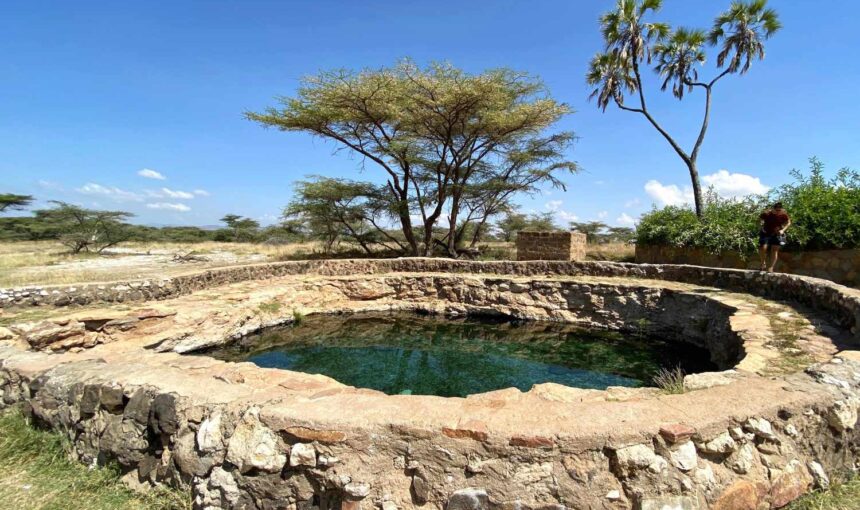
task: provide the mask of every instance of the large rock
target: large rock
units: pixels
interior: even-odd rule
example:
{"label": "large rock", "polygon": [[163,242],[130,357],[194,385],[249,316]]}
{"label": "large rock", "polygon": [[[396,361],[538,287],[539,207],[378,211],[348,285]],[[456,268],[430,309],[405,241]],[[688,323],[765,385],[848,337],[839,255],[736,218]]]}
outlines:
{"label": "large rock", "polygon": [[826,416],[827,422],[836,430],[840,432],[854,428],[858,420],[858,401],[854,399],[836,401],[828,410]]}
{"label": "large rock", "polygon": [[673,465],[678,469],[685,472],[692,470],[697,466],[698,459],[695,445],[691,442],[687,442],[672,446],[669,450],[669,457]]}
{"label": "large rock", "polygon": [[759,505],[759,499],[757,487],[751,482],[744,480],[738,480],[724,490],[712,505],[710,510],[757,510]]}
{"label": "large rock", "polygon": [[806,470],[804,466],[794,459],[787,465],[785,470],[774,479],[771,489],[771,508],[781,508],[791,502],[808,492],[813,482],[812,478]]}
{"label": "large rock", "polygon": [[698,447],[701,451],[711,454],[730,454],[738,449],[738,445],[728,432],[724,432],[709,441],[699,444]]}
{"label": "large rock", "polygon": [[253,469],[257,469],[268,472],[279,472],[286,463],[287,457],[280,449],[278,438],[275,433],[259,422],[259,408],[253,407],[245,412],[229,440],[226,460],[237,466],[242,474]]}
{"label": "large rock", "polygon": [[616,449],[615,451],[614,464],[616,474],[621,477],[626,477],[630,476],[638,470],[643,469],[648,469],[655,472],[661,471],[661,465],[665,465],[665,460],[656,455],[652,447],[642,444]]}
{"label": "large rock", "polygon": [[313,445],[308,443],[297,443],[290,448],[290,466],[295,467],[315,467],[317,462],[316,451]]}
{"label": "large rock", "polygon": [[201,423],[197,431],[196,436],[197,447],[203,452],[213,452],[223,449],[224,445],[224,439],[221,427],[222,415],[220,410],[216,410],[207,418]]}
{"label": "large rock", "polygon": [[457,490],[449,498],[446,510],[484,510],[489,508],[489,500],[486,491],[482,489],[472,488]]}

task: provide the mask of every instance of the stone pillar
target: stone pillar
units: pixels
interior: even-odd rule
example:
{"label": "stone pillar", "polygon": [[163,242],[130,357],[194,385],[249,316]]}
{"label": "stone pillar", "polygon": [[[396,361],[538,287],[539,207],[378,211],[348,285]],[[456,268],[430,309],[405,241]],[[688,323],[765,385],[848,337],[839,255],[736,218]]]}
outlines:
{"label": "stone pillar", "polygon": [[516,245],[517,251],[517,260],[523,261],[528,260],[552,260],[575,261],[585,260],[586,254],[586,235],[578,232],[562,231],[519,231],[517,235]]}

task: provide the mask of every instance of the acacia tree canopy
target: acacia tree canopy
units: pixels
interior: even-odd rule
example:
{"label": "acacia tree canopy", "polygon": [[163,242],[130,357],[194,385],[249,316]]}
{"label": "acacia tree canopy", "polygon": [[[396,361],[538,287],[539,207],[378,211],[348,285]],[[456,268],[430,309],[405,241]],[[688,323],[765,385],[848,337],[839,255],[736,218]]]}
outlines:
{"label": "acacia tree canopy", "polygon": [[[450,255],[456,255],[463,204],[475,198],[472,186],[486,187],[488,182],[500,183],[498,171],[530,147],[529,165],[520,164],[515,177],[508,179],[512,187],[525,189],[536,186],[542,181],[557,184],[560,173],[576,170],[572,162],[563,162],[562,154],[572,142],[573,134],[565,133],[548,138],[541,134],[570,111],[567,106],[552,99],[541,82],[533,77],[506,69],[491,70],[477,75],[469,74],[448,64],[432,64],[422,69],[408,60],[390,68],[357,72],[345,71],[325,72],[305,80],[294,98],[280,98],[280,107],[271,107],[260,113],[248,112],[246,117],[263,125],[285,130],[306,132],[336,142],[339,149],[347,149],[361,156],[363,163],[381,169],[385,178],[384,193],[403,234],[406,251],[414,255],[429,255],[433,247],[437,222],[447,213],[447,232],[444,243]],[[541,144],[552,147],[553,156],[540,156]],[[525,169],[532,174],[531,184],[523,184]],[[420,219],[419,234],[412,224]]]}
{"label": "acacia tree canopy", "polygon": [[100,253],[106,249],[129,239],[131,235],[131,230],[125,220],[133,216],[130,212],[93,210],[59,201],[51,201],[53,208],[34,211],[36,220],[50,226],[59,232],[59,241],[70,249],[74,254],[83,251],[94,251]]}
{"label": "acacia tree canopy", "polygon": [[24,208],[30,204],[34,200],[32,196],[28,195],[24,195],[7,193],[0,194],[0,213],[1,213],[7,210],[19,210]]}

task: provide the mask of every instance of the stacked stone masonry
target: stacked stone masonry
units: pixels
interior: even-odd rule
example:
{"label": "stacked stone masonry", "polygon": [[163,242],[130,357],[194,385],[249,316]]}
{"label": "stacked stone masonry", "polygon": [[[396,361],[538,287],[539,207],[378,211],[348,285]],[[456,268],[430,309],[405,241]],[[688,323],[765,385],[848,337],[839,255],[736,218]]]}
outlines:
{"label": "stacked stone masonry", "polygon": [[519,231],[517,235],[516,243],[517,259],[521,261],[542,260],[580,261],[585,260],[586,252],[586,235],[581,233],[561,231]]}
{"label": "stacked stone masonry", "polygon": [[[826,279],[849,286],[860,287],[860,249],[845,249],[843,250],[809,251],[782,251],[779,256],[777,270],[785,273],[805,275]],[[746,269],[758,269],[760,263],[758,255],[751,255],[744,257],[735,252],[712,254],[704,250],[692,248],[682,248],[667,246],[642,246],[636,245],[636,259],[637,263],[662,264],[687,264],[716,267]]]}
{"label": "stacked stone masonry", "polygon": [[[121,309],[45,308],[56,317],[42,322],[0,328],[0,396],[4,405],[23,404],[36,421],[68,434],[76,455],[87,464],[116,459],[133,484],[170,484],[192,491],[198,509],[545,509],[730,510],[778,508],[856,465],[860,440],[857,425],[860,396],[860,355],[854,351],[825,350],[804,368],[770,375],[761,364],[781,354],[763,310],[796,316],[807,313],[791,304],[814,306],[824,314],[805,321],[837,330],[845,341],[860,341],[860,292],[814,278],[696,267],[564,262],[478,262],[424,259],[266,264],[183,276],[156,284],[158,303],[127,294],[139,284],[78,287],[57,293],[86,304],[123,302]],[[547,383],[524,393],[513,388],[462,398],[387,395],[342,385],[329,378],[179,354],[224,343],[265,326],[288,321],[296,307],[307,313],[407,309],[443,313],[499,312],[527,319],[560,320],[620,329],[646,316],[655,332],[708,347],[725,372],[687,376],[687,393],[667,396],[654,389],[581,390]],[[53,300],[29,301],[25,295],[4,313]],[[277,303],[280,312],[263,314],[260,303]]]}

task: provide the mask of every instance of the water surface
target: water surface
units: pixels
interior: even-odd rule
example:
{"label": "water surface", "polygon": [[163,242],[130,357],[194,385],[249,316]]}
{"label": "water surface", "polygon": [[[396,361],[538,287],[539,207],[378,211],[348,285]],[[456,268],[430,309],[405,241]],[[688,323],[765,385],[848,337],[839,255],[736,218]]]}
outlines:
{"label": "water surface", "polygon": [[404,313],[376,314],[310,315],[295,325],[270,329],[244,338],[228,347],[205,353],[216,358],[233,361],[250,361],[262,367],[324,374],[348,385],[375,389],[390,394],[420,394],[446,396],[460,396],[511,387],[527,391],[535,384],[551,382],[579,388],[604,389],[609,386],[647,386],[658,369],[679,366],[687,373],[714,370],[707,351],[688,345],[614,332],[586,330],[567,324],[509,320],[492,317],[457,318]]}

